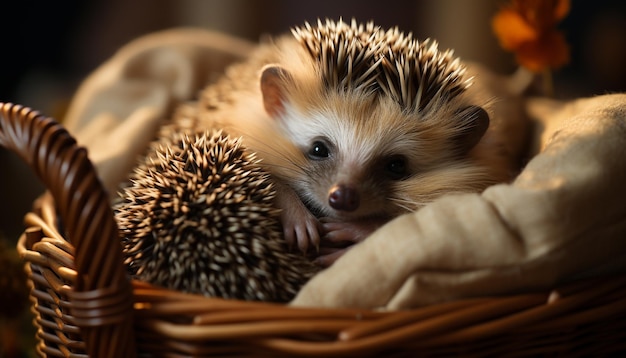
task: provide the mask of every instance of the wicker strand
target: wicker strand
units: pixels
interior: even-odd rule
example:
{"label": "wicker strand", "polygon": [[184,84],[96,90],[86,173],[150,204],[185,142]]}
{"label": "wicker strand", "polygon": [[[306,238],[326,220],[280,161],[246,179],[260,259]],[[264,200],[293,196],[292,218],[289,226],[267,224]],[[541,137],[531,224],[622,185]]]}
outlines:
{"label": "wicker strand", "polygon": [[[84,149],[77,146],[76,142],[68,132],[54,120],[25,107],[8,103],[0,103],[0,145],[14,151],[32,168],[54,197],[67,232],[67,237],[76,250],[75,261],[78,273],[74,289],[69,291],[71,298],[70,312],[77,317],[90,357],[106,357],[133,356],[135,351],[132,330],[132,289],[122,264],[118,233],[107,196]],[[88,314],[78,303],[82,297],[88,297]],[[110,309],[111,301],[115,303],[115,309]]]}

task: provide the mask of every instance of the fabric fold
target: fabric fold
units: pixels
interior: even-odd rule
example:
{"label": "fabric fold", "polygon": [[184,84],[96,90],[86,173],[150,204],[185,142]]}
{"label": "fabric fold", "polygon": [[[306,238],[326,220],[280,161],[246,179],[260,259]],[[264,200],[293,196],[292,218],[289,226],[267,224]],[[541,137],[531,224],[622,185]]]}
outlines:
{"label": "fabric fold", "polygon": [[118,184],[125,179],[136,163],[138,157],[147,146],[164,120],[171,116],[173,109],[182,102],[196,99],[200,90],[223,73],[224,69],[232,62],[242,60],[253,48],[253,44],[241,39],[216,32],[191,28],[180,28],[150,34],[137,39],[118,50],[116,54],[85,79],[74,96],[63,123],[81,144],[87,147],[100,177],[111,196],[115,195]]}

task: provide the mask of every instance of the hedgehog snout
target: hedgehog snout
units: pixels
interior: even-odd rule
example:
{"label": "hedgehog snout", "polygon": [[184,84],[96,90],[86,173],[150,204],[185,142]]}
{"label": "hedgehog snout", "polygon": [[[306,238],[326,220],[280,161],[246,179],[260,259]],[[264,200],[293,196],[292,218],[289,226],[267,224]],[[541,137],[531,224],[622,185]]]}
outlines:
{"label": "hedgehog snout", "polygon": [[328,197],[328,202],[331,207],[337,210],[342,211],[346,211],[350,212],[358,209],[360,204],[360,198],[359,191],[354,187],[350,185],[342,184],[336,184],[329,190]]}

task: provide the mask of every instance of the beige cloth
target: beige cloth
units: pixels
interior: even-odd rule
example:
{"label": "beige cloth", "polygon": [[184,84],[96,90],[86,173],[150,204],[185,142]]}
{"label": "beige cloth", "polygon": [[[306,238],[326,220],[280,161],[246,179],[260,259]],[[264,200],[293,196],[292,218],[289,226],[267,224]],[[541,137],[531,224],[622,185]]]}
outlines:
{"label": "beige cloth", "polygon": [[[572,278],[626,269],[626,168],[626,95],[607,95],[561,103],[538,99],[528,102],[529,111],[541,124],[535,136],[535,155],[513,184],[492,186],[483,193],[444,197],[416,212],[397,218],[357,246],[306,285],[292,304],[300,306],[343,306],[397,309],[468,296],[489,295],[546,287]],[[107,188],[114,193],[164,118],[170,114],[173,104],[195,98],[197,91],[229,62],[242,57],[250,50],[251,44],[230,37],[200,30],[184,29],[154,34],[137,40],[125,47],[87,79],[76,95],[65,122],[70,130],[88,149]]]}
{"label": "beige cloth", "polygon": [[155,134],[163,119],[167,118],[178,103],[189,100],[195,100],[200,90],[220,76],[226,66],[234,61],[243,59],[253,48],[253,44],[231,36],[199,29],[187,28],[169,30],[148,35],[138,39],[123,47],[109,60],[103,64],[82,83],[74,97],[63,123],[77,139],[80,144],[86,146],[105,186],[113,197],[119,183],[124,180],[149,142],[154,139]]}

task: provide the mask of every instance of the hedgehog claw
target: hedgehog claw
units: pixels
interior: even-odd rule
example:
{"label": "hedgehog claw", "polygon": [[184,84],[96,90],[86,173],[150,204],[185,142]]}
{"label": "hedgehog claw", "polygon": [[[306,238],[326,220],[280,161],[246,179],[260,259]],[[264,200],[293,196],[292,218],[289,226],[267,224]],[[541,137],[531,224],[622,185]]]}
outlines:
{"label": "hedgehog claw", "polygon": [[282,187],[281,190],[277,190],[277,203],[282,210],[281,217],[285,240],[291,252],[294,248],[295,244],[302,253],[306,254],[309,249],[310,245],[313,245],[319,253],[321,227],[318,220],[302,203],[295,193],[286,187]]}
{"label": "hedgehog claw", "polygon": [[297,243],[299,250],[303,253],[307,253],[311,245],[315,247],[317,251],[319,251],[320,237],[319,231],[320,231],[318,220],[303,207],[303,211],[299,213],[293,212],[289,213],[290,218],[283,218],[283,225],[292,226],[291,232],[295,232],[295,240]]}

